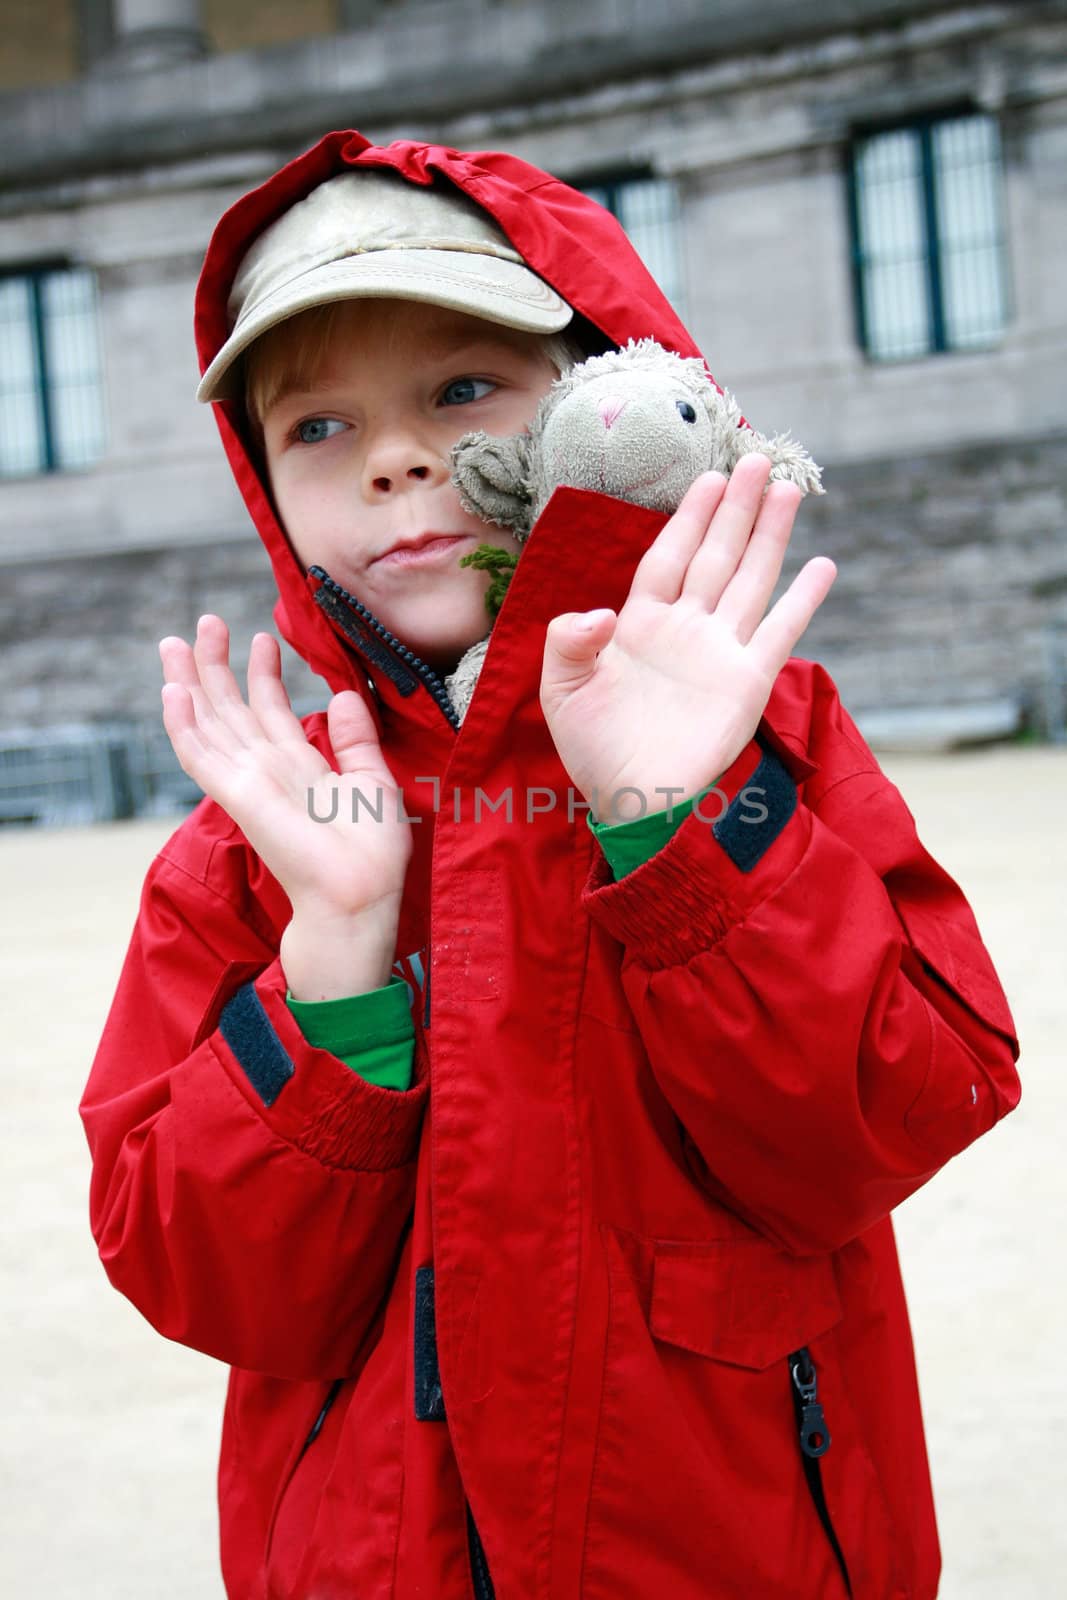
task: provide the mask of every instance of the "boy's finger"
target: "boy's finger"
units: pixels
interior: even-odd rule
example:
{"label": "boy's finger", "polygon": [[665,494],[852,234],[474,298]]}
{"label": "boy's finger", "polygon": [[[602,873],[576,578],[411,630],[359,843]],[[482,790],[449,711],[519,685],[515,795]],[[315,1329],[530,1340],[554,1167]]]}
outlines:
{"label": "boy's finger", "polygon": [[800,489],[793,484],[771,483],[768,488],[758,515],[756,525],[736,571],[725,587],[716,608],[716,615],[730,627],[742,644],[747,644],[763,618],[779,577],[792,532],[796,511],[803,497]]}
{"label": "boy's finger", "polygon": [[768,675],[773,678],[782,668],[828,593],[837,575],[837,569],[833,561],[825,557],[816,557],[807,563],[753,634],[749,648],[754,651]]}
{"label": "boy's finger", "polygon": [[344,690],[334,696],[327,709],[327,721],[331,744],[339,773],[354,774],[380,770],[383,760],[378,733],[373,716],[356,690]]}
{"label": "boy's finger", "polygon": [[629,594],[670,604],[679,597],[690,563],[699,548],[727,488],[727,479],[719,472],[709,472],[700,475],[689,487],[677,510],[658,535],[637,566]]}
{"label": "boy's finger", "polygon": [[582,687],[595,673],[598,655],[610,641],[615,632],[617,617],[615,612],[604,607],[591,612],[561,614],[550,621],[546,634],[541,683],[541,700],[543,709],[547,700],[550,705]]}
{"label": "boy's finger", "polygon": [[250,744],[261,732],[258,722],[246,703],[229,663],[229,631],[224,621],[213,614],[206,614],[199,619],[193,653],[201,684],[214,710],[241,743]]}
{"label": "boy's finger", "polygon": [[165,683],[179,685],[188,691],[197,720],[201,725],[216,718],[209,698],[204,691],[192,649],[184,640],[176,636],[168,636],[159,642],[159,652],[164,675]]}
{"label": "boy's finger", "polygon": [[256,633],[251,643],[247,670],[248,702],[264,733],[276,744],[297,743],[304,746],[308,743],[302,724],[293,711],[281,675],[280,650],[276,639],[268,633]]}
{"label": "boy's finger", "polygon": [[186,641],[177,636],[168,636],[160,640],[158,647],[161,662],[166,682],[179,683],[188,688],[199,687],[199,676],[196,669],[191,650]]}
{"label": "boy's finger", "polygon": [[196,733],[196,718],[190,694],[184,686],[171,681],[164,684],[161,691],[164,721],[168,734],[172,739],[177,736],[183,738],[190,732]]}
{"label": "boy's finger", "polygon": [[203,687],[193,653],[185,641],[175,636],[169,636],[160,641],[159,650],[165,681],[164,687],[177,687],[183,690],[197,729],[205,746],[224,754],[231,754],[235,748],[243,745],[244,741],[237,738],[227,723],[219,716],[211,699]]}
{"label": "boy's finger", "polygon": [[757,452],[742,457],[733,469],[711,526],[689,564],[682,587],[682,593],[699,599],[709,611],[716,608],[725,589],[732,579],[744,554],[758,516],[771,465],[768,458]]}
{"label": "boy's finger", "polygon": [[161,692],[164,726],[175,754],[183,770],[202,788],[207,788],[209,771],[218,754],[200,727],[189,688],[172,681],[164,684]]}

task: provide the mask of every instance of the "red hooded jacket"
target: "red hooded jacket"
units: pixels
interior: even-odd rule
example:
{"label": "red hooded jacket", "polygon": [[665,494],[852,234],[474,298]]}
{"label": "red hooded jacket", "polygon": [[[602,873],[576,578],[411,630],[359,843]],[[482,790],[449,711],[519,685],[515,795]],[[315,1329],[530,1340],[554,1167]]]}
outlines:
{"label": "red hooded jacket", "polygon": [[[622,603],[635,566],[665,518],[592,493],[558,490],[526,545],[460,734],[410,652],[298,566],[246,447],[238,408],[215,405],[225,449],[277,575],[279,628],[334,688],[357,687],[376,711],[386,756],[417,822],[397,950],[427,953],[412,1088],[380,1089],[306,1042],[288,1007],[277,953],[289,903],[225,812],[205,800],[152,865],[134,937],[82,1107],[94,1159],[91,1221],[109,1277],[160,1331],[232,1365],[219,1475],[224,1577],[232,1600],[484,1600],[748,1600],[927,1600],[936,1593],[939,1557],[908,1324],[889,1211],[1018,1101],[1012,1019],[965,899],[918,842],[912,818],[816,665],[794,659],[780,675],[756,737],[720,784],[733,803],[715,827],[692,815],[650,861],[616,883],[568,789],[537,701],[545,627],[556,613]],[[223,343],[229,280],[254,235],[296,199],[347,165],[390,166],[416,184],[445,177],[489,210],[524,257],[610,344],[649,334],[685,356],[698,353],[616,224],[594,203],[515,157],[402,142],[378,149],[350,130],[330,135],[228,211],[214,233],[199,286],[195,323],[202,369]],[[747,780],[763,790],[762,822],[737,812]],[[326,748],[323,717],[308,732]]]}

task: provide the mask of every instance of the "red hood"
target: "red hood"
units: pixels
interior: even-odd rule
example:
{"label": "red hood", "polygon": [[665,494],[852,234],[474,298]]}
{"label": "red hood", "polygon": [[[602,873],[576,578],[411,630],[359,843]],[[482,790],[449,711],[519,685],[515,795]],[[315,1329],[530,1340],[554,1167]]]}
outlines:
{"label": "red hood", "polygon": [[[413,183],[429,186],[438,172],[491,213],[526,262],[614,346],[646,335],[684,356],[701,354],[635,252],[620,225],[601,206],[541,170],[507,153],[460,151],[408,140],[377,148],[358,132],[343,129],[329,134],[231,207],[217,224],[207,252],[196,295],[195,332],[202,373],[227,338],[226,301],[236,269],[255,237],[287,208],[329,177],[354,165],[389,167]],[[291,549],[246,444],[240,405],[226,401],[213,404],[223,442],[238,484],[272,562],[279,593],[274,619],[281,633],[334,690],[354,685],[351,655],[312,598],[313,587]],[[591,593],[589,606],[605,602]]]}

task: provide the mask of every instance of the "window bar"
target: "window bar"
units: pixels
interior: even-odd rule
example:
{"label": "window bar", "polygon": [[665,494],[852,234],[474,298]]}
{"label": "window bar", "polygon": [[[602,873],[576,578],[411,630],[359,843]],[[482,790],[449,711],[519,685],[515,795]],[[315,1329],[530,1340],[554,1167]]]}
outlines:
{"label": "window bar", "polygon": [[860,350],[869,352],[869,333],[866,313],[864,275],[865,262],[861,234],[859,192],[861,181],[858,158],[859,145],[854,142],[847,161],[847,195],[852,246],[851,259],[857,339]]}
{"label": "window bar", "polygon": [[46,471],[52,471],[57,468],[54,431],[46,354],[44,316],[42,300],[42,277],[35,273],[29,279],[32,328],[37,371],[37,388],[42,434],[43,456],[42,468]]}
{"label": "window bar", "polygon": [[932,129],[928,121],[919,126],[920,148],[920,169],[922,193],[923,218],[926,236],[926,260],[929,284],[930,334],[930,350],[945,351],[947,347],[944,316],[939,234],[937,216]]}

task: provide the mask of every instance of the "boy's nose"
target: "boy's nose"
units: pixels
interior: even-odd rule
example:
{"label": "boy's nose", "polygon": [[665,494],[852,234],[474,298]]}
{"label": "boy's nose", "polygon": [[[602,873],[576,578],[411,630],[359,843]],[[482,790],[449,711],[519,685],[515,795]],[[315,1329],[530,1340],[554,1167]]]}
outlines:
{"label": "boy's nose", "polygon": [[372,487],[380,493],[388,493],[403,480],[418,482],[428,481],[431,475],[429,467],[425,465],[415,465],[392,475],[380,474],[372,478]]}
{"label": "boy's nose", "polygon": [[364,481],[367,488],[376,495],[386,495],[421,484],[437,483],[449,477],[451,469],[448,463],[433,446],[433,442],[422,439],[406,430],[397,431],[370,443],[364,466]]}

